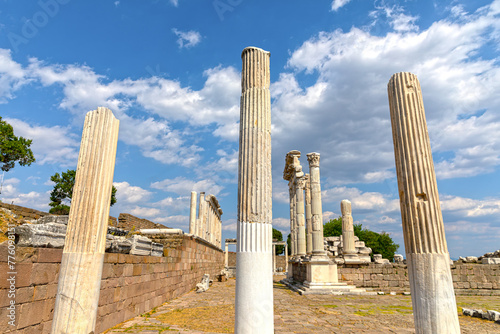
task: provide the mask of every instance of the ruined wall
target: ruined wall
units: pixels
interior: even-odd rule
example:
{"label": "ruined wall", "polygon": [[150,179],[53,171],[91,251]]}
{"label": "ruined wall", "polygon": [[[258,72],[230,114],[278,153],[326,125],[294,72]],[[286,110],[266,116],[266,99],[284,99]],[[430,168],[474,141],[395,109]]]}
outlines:
{"label": "ruined wall", "polygon": [[[96,332],[97,334],[119,323],[145,312],[193,289],[205,273],[210,274],[211,278],[220,273],[224,265],[224,253],[217,248],[190,236],[183,236],[182,241],[177,240],[171,244],[176,247],[167,247],[164,252],[165,257],[137,256],[127,254],[105,253]],[[16,247],[16,320],[17,326],[13,328],[7,324],[7,307],[9,302],[7,280],[7,247],[0,245],[0,327],[3,332],[30,333],[49,333],[53,314],[62,249]]]}
{"label": "ruined wall", "polygon": [[[372,288],[378,291],[393,291],[397,292],[410,291],[408,276],[407,266],[402,264],[391,264],[385,265],[373,264],[363,266],[351,265],[338,265],[339,282],[344,281],[351,282],[358,287]],[[460,295],[500,295],[500,265],[496,264],[457,264],[451,266],[451,270],[455,294]]]}
{"label": "ruined wall", "polygon": [[142,219],[126,213],[120,213],[118,218],[118,222],[113,224],[113,226],[123,229],[131,231],[136,231],[140,229],[164,229],[169,227],[144,219]]}
{"label": "ruined wall", "polygon": [[45,212],[16,205],[4,203],[0,202],[0,208],[4,208],[10,210],[15,214],[19,216],[22,216],[27,219],[38,219],[41,217],[49,215],[49,213]]}

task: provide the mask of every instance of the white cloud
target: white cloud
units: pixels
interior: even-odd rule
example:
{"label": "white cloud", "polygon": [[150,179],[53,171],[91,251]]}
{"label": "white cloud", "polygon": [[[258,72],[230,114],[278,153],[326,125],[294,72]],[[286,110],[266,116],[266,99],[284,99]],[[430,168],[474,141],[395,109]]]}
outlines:
{"label": "white cloud", "polygon": [[169,192],[175,193],[181,196],[185,196],[190,195],[191,191],[201,192],[205,192],[207,196],[209,194],[217,195],[224,188],[221,186],[216,184],[210,180],[205,180],[195,181],[188,179],[184,177],[177,177],[173,179],[166,179],[162,181],[155,182],[151,184],[151,188],[158,189]]}
{"label": "white cloud", "polygon": [[131,214],[140,218],[149,218],[154,217],[160,215],[161,211],[159,209],[155,208],[151,208],[145,207],[135,206],[135,207],[131,209],[130,214]]}
{"label": "white cloud", "polygon": [[290,228],[290,219],[288,218],[273,218],[272,225],[274,226],[272,227],[278,229],[281,228]]}
{"label": "white cloud", "polygon": [[178,7],[178,4],[179,0],[169,0],[169,1],[174,7]]}
{"label": "white cloud", "polygon": [[37,164],[60,164],[63,166],[76,166],[79,148],[80,143],[77,136],[71,133],[69,127],[54,126],[50,127],[31,125],[18,119],[7,118],[6,121],[13,126],[16,136],[21,136],[33,140],[31,147],[35,157]]}
{"label": "white cloud", "polygon": [[344,6],[352,0],[333,0],[332,4],[331,5],[331,10],[334,11],[339,11],[337,10]]}
{"label": "white cloud", "polygon": [[128,182],[124,181],[125,182],[114,182],[113,184],[117,190],[116,196],[117,198],[117,202],[138,203],[143,202],[151,198],[152,194],[151,192],[140,187],[136,186],[131,186]]}
{"label": "white cloud", "polygon": [[491,216],[495,218],[495,221],[500,222],[500,220],[497,218],[500,213],[500,199],[488,199],[480,200],[448,195],[442,195],[440,199],[441,206],[442,212],[455,212],[456,215],[470,217]]}
{"label": "white cloud", "polygon": [[195,46],[200,42],[202,37],[201,37],[200,33],[193,30],[183,32],[173,27],[172,32],[177,35],[178,38],[177,43],[181,49],[184,48],[189,48]]}
{"label": "white cloud", "polygon": [[0,200],[5,203],[19,205],[27,207],[36,209],[47,212],[49,209],[48,203],[50,203],[49,192],[38,192],[32,191],[25,193],[19,191],[18,186],[20,184],[20,180],[16,178],[9,178],[4,180],[0,196]]}
{"label": "white cloud", "polygon": [[4,49],[0,49],[0,103],[6,103],[8,100],[14,98],[13,93],[23,85],[29,82],[25,71],[20,64],[12,60],[11,51]]}

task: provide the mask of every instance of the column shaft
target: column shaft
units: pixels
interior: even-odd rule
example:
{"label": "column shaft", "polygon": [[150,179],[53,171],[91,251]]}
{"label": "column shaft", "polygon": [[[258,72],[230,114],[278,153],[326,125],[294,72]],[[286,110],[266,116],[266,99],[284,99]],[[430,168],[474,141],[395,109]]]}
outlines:
{"label": "column shaft", "polygon": [[315,152],[307,154],[310,170],[309,174],[310,176],[311,198],[311,211],[312,231],[313,255],[327,255],[324,249],[323,232],[322,205],[321,195],[320,176],[319,166],[320,154]]}
{"label": "column shaft", "polygon": [[304,203],[304,199],[305,177],[304,176],[295,178],[296,210],[297,240],[297,256],[306,256],[306,241],[305,226]]}
{"label": "column shaft", "polygon": [[189,229],[189,233],[194,235],[195,233],[196,235],[196,199],[197,193],[194,191],[191,192],[190,208],[190,212]]}
{"label": "column shaft", "polygon": [[197,235],[199,237],[203,239],[205,238],[204,231],[204,214],[205,198],[205,194],[204,192],[200,192],[199,199],[198,214]]}
{"label": "column shaft", "polygon": [[356,253],[354,238],[353,221],[351,207],[351,202],[347,200],[342,200],[341,203],[342,222],[343,250],[343,254],[352,254]]}
{"label": "column shaft", "polygon": [[388,91],[400,202],[403,229],[411,291],[416,333],[460,333],[452,279],[437,186],[420,85],[416,76],[410,73],[404,72],[393,75],[388,84]]}
{"label": "column shaft", "polygon": [[108,108],[99,108],[86,114],[84,125],[68,223],[60,270],[58,286],[52,324],[52,333],[94,333],[95,327],[105,247],[116,152],[118,135],[119,122]]}
{"label": "column shaft", "polygon": [[308,255],[312,254],[312,248],[313,250],[312,241],[312,225],[311,202],[310,179],[309,174],[306,174],[305,195],[305,204],[306,226],[306,252]]}
{"label": "column shaft", "polygon": [[243,50],[242,55],[242,88],[240,121],[238,195],[237,258],[235,317],[235,333],[241,334],[248,333],[254,333],[265,334],[274,332],[272,265],[272,184],[271,161],[271,108],[269,86],[270,82],[269,69],[270,53],[256,47],[250,47]]}

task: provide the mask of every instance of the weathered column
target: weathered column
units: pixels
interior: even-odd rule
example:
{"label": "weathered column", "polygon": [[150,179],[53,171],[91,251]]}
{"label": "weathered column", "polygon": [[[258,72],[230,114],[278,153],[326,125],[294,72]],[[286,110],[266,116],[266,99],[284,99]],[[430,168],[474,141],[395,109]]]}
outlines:
{"label": "weathered column", "polygon": [[306,227],[306,254],[308,255],[312,254],[312,224],[311,203],[310,180],[309,173],[304,176],[306,177],[305,190],[305,205]]}
{"label": "weathered column", "polygon": [[295,208],[296,216],[297,243],[297,256],[306,256],[306,239],[305,226],[304,203],[304,198],[305,178],[301,172],[302,176],[296,177],[295,182],[296,197],[295,195],[296,203],[296,210]]}
{"label": "weathered column", "polygon": [[[295,222],[296,220],[295,205],[295,192],[292,185],[291,184],[289,188],[290,204],[290,217],[291,249],[291,253],[292,259],[296,254],[296,240],[295,236],[296,236],[295,230],[296,226]],[[289,182],[292,183],[292,181]]]}
{"label": "weathered column", "polygon": [[228,245],[229,244],[225,243],[225,268],[228,268]]}
{"label": "weathered column", "polygon": [[276,271],[276,248],[275,244],[272,245],[273,261],[273,275]]}
{"label": "weathered column", "polygon": [[198,215],[197,232],[197,236],[203,239],[205,239],[204,230],[204,209],[206,201],[205,200],[205,192],[200,192],[199,198]]}
{"label": "weathered column", "polygon": [[249,46],[242,51],[242,88],[240,122],[238,192],[237,258],[236,292],[235,309],[235,334],[254,333],[265,334],[274,332],[272,264],[272,189],[271,158],[271,108],[269,86],[270,82],[269,65],[270,53],[261,49]]}
{"label": "weathered column", "polygon": [[416,333],[460,333],[452,279],[437,186],[420,85],[416,76],[410,73],[402,72],[393,75],[388,84],[388,91],[399,193],[406,254],[409,276]]}
{"label": "weathered column", "polygon": [[285,272],[288,272],[288,245],[286,241],[285,244]]}
{"label": "weathered column", "polygon": [[210,242],[209,225],[209,218],[210,202],[209,204],[210,195],[206,196],[204,205],[203,220],[204,223],[203,228],[203,238],[208,242]]}
{"label": "weathered column", "polygon": [[341,201],[342,224],[343,248],[343,254],[352,254],[356,253],[354,238],[353,220],[351,212],[351,202],[345,199]]}
{"label": "weathered column", "polygon": [[195,235],[196,233],[196,199],[197,193],[194,191],[191,192],[190,211],[189,229],[189,233]]}
{"label": "weathered column", "polygon": [[82,136],[71,206],[61,264],[52,327],[52,333],[93,333],[95,329],[96,318],[103,264],[113,178],[117,144],[119,123],[110,110],[99,106],[98,110],[90,111],[86,116]]}
{"label": "weathered column", "polygon": [[319,164],[320,158],[320,154],[314,152],[306,155],[309,163],[310,175],[311,201],[311,211],[312,233],[312,242],[313,246],[312,253],[314,255],[327,255],[324,249],[323,232],[322,207],[320,179]]}

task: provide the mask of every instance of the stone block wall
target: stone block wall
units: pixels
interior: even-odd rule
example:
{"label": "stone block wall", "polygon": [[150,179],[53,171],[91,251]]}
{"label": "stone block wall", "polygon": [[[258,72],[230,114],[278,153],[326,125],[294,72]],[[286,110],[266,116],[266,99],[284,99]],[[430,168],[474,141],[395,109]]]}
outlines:
{"label": "stone block wall", "polygon": [[[379,291],[393,291],[397,292],[410,291],[407,266],[402,264],[387,264],[385,265],[372,263],[368,265],[338,265],[339,281],[350,282],[358,287],[369,288]],[[500,295],[500,265],[496,264],[456,264],[451,267],[452,277],[456,295]]]}
{"label": "stone block wall", "polygon": [[0,207],[3,208],[10,210],[15,214],[19,216],[22,216],[27,219],[32,219],[34,220],[44,216],[49,215],[49,213],[45,212],[16,205],[4,203],[0,202]]}
{"label": "stone block wall", "polygon": [[113,224],[113,226],[123,229],[131,231],[136,231],[140,229],[162,229],[169,228],[161,224],[155,223],[146,219],[139,218],[129,214],[125,213],[120,213],[119,215],[117,225]]}
{"label": "stone block wall", "polygon": [[[183,236],[182,241],[175,247],[165,248],[165,257],[139,256],[125,254],[105,253],[97,320],[96,333],[99,333],[119,323],[145,312],[193,289],[206,272],[212,278],[220,273],[224,265],[224,253],[220,250],[191,236]],[[58,281],[59,268],[63,249],[17,247],[16,252],[16,328],[7,324],[8,305],[9,305],[7,278],[7,247],[0,245],[0,327],[4,333],[50,333]]]}

